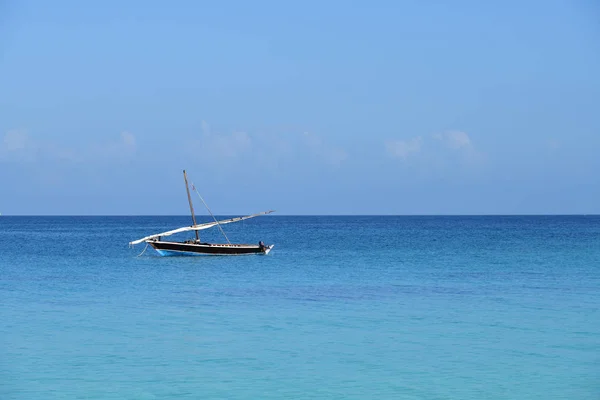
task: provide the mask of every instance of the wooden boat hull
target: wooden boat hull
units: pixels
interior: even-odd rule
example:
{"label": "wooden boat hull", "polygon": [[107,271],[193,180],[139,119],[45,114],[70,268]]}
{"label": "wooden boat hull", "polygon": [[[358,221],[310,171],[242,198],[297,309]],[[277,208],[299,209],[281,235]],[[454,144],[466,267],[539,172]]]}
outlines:
{"label": "wooden boat hull", "polygon": [[163,241],[150,241],[148,242],[161,256],[184,255],[245,255],[252,254],[267,255],[273,247],[273,245],[261,247],[259,245],[243,244],[224,244],[194,243],[171,242]]}

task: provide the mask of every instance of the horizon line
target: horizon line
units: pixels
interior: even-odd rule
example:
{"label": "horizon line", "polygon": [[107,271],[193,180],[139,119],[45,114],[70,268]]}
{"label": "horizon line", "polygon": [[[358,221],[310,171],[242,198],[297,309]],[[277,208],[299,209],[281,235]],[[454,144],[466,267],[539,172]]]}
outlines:
{"label": "horizon line", "polygon": [[[367,216],[372,217],[449,217],[456,216],[460,217],[469,216],[475,217],[494,216],[600,216],[600,213],[519,213],[511,214],[507,213],[491,214],[435,214],[430,214],[289,214],[265,215],[265,217],[363,217]],[[0,214],[0,217],[189,217],[189,214]],[[214,214],[216,216],[222,216],[245,215],[239,213]]]}

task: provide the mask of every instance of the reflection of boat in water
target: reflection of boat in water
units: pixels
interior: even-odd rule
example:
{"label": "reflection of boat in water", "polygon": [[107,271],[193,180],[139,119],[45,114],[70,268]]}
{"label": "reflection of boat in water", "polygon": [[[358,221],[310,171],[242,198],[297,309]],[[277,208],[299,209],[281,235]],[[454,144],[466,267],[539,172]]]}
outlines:
{"label": "reflection of boat in water", "polygon": [[[275,245],[266,245],[261,241],[258,245],[248,244],[232,244],[227,237],[221,226],[225,224],[241,221],[259,216],[268,214],[274,211],[268,211],[250,215],[217,221],[216,219],[198,192],[196,191],[209,212],[215,221],[197,225],[189,189],[186,171],[183,172],[193,225],[147,236],[129,243],[131,246],[145,242],[154,248],[159,254],[164,256],[171,255],[229,255],[260,254],[267,255]],[[201,242],[199,235],[200,230],[208,229],[214,227],[218,227],[228,243],[221,244]],[[195,231],[195,238],[181,242],[163,240],[163,237],[189,231]],[[191,187],[195,190],[193,183]]]}

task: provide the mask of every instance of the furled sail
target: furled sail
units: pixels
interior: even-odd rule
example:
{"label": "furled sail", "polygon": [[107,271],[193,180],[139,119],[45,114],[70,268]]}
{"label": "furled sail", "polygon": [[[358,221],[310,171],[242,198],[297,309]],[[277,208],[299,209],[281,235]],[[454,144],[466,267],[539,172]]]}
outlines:
{"label": "furled sail", "polygon": [[271,210],[241,217],[237,217],[229,219],[206,223],[202,224],[198,224],[194,226],[184,227],[148,236],[131,242],[128,244],[131,246],[154,239],[159,237],[168,236],[178,233],[189,231],[195,231],[207,229],[211,228],[215,226],[220,225],[236,222],[272,213],[275,211]]}

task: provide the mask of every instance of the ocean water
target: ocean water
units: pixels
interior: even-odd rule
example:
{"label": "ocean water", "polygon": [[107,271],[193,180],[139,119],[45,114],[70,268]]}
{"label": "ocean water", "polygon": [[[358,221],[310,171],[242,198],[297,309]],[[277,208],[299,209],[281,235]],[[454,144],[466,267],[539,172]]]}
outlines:
{"label": "ocean water", "polygon": [[[224,227],[231,241],[276,244],[269,256],[160,257],[150,248],[138,258],[144,246],[128,249],[128,242],[146,235],[189,224],[189,217],[1,217],[0,225],[0,399],[566,399],[600,399],[600,216],[410,217],[263,217]],[[207,240],[220,240],[217,231],[209,233]]]}

